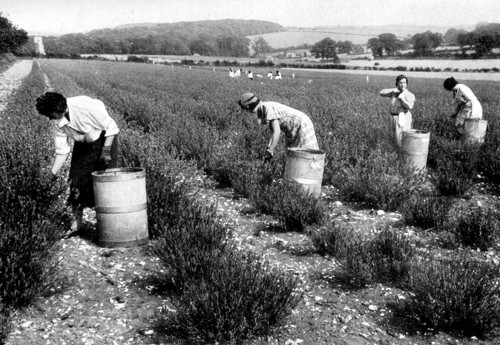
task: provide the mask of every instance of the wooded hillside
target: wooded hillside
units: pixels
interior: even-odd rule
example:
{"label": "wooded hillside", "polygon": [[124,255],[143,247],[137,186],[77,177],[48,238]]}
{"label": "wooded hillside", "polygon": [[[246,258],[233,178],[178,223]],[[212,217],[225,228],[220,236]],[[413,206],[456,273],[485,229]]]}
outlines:
{"label": "wooded hillside", "polygon": [[182,22],[166,24],[158,24],[128,25],[110,29],[95,30],[85,34],[69,34],[58,37],[44,37],[44,44],[47,55],[101,54],[155,54],[182,55],[193,54],[223,56],[248,56],[250,41],[246,36],[285,31],[281,25],[267,21],[227,19],[223,20],[188,22]]}

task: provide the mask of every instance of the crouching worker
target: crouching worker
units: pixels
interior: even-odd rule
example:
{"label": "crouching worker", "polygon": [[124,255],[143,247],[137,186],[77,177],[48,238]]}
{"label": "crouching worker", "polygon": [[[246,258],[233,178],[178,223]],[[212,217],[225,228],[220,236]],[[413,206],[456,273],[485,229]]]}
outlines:
{"label": "crouching worker", "polygon": [[451,116],[452,119],[455,119],[455,126],[460,133],[464,133],[464,124],[466,119],[482,119],[483,115],[483,108],[472,90],[467,86],[458,82],[452,76],[444,81],[443,86],[447,91],[452,91],[455,103],[455,110]]}
{"label": "crouching worker", "polygon": [[282,104],[275,102],[263,102],[252,93],[245,93],[238,103],[242,109],[256,115],[259,122],[263,125],[268,125],[271,131],[271,137],[264,156],[265,161],[272,159],[276,147],[278,143],[281,132],[284,132],[286,140],[286,147],[296,147],[319,150],[318,144],[313,124],[308,116],[302,112]]}
{"label": "crouching worker", "polygon": [[91,173],[98,170],[121,167],[121,159],[117,134],[119,130],[116,123],[109,115],[102,101],[83,96],[65,98],[62,94],[55,92],[47,92],[36,99],[36,109],[40,114],[45,116],[50,120],[55,144],[55,158],[50,172],[52,181],[55,179],[71,151],[69,139],[73,139],[74,143],[69,174],[70,191],[68,202],[72,207],[74,218],[70,231],[77,231],[81,230],[83,211],[84,207],[95,207],[93,184]]}

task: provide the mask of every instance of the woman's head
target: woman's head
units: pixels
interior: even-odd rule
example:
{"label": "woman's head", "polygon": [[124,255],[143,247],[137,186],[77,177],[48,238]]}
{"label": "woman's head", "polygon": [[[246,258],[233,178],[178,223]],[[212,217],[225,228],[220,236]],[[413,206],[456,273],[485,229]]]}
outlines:
{"label": "woman's head", "polygon": [[245,110],[254,111],[257,106],[260,102],[260,99],[256,97],[253,93],[245,93],[238,102],[238,103],[243,110]]}
{"label": "woman's head", "polygon": [[445,80],[443,84],[444,88],[449,91],[452,91],[453,89],[458,83],[455,79],[456,78],[450,77]]}
{"label": "woman's head", "polygon": [[66,99],[62,94],[55,92],[46,92],[42,95],[36,99],[36,108],[39,113],[47,117],[51,118],[52,114],[57,113],[63,114],[67,108],[67,103]]}
{"label": "woman's head", "polygon": [[404,75],[399,75],[396,77],[396,81],[395,83],[396,87],[398,87],[401,91],[407,87],[408,83],[408,78]]}

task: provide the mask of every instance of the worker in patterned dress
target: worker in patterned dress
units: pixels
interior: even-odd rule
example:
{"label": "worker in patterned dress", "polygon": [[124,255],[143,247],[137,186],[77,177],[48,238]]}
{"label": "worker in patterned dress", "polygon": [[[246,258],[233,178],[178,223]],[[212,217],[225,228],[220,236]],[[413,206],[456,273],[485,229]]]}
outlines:
{"label": "worker in patterned dress", "polygon": [[105,169],[121,167],[121,157],[118,139],[119,128],[114,120],[109,115],[102,101],[85,96],[66,97],[56,92],[46,92],[36,99],[36,110],[50,120],[55,146],[55,158],[50,171],[50,180],[55,180],[58,173],[71,152],[70,141],[74,141],[69,174],[70,190],[68,204],[72,206],[74,218],[71,227],[72,232],[81,230],[83,211],[84,207],[95,207],[92,172]]}
{"label": "worker in patterned dress", "polygon": [[295,147],[318,150],[319,148],[313,124],[309,117],[305,113],[285,105],[276,102],[262,101],[252,93],[245,93],[241,98],[238,103],[243,110],[253,113],[262,125],[268,125],[271,131],[271,137],[263,158],[267,161],[273,158],[275,149],[278,144],[281,132],[284,133],[286,140],[286,147]]}
{"label": "worker in patterned dress", "polygon": [[456,107],[454,112],[451,116],[455,121],[455,125],[459,131],[463,130],[465,119],[482,119],[483,115],[483,110],[481,105],[477,98],[471,89],[467,86],[458,82],[455,78],[451,77],[445,80],[443,85],[446,90],[452,91]]}

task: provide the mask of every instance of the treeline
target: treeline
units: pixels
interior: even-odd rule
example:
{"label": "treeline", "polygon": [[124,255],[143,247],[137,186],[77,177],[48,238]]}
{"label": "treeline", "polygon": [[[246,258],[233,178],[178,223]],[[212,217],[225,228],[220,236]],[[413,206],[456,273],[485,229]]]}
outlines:
{"label": "treeline", "polygon": [[311,53],[317,58],[328,60],[330,59],[336,63],[341,62],[337,54],[361,54],[365,51],[363,49],[360,45],[356,45],[349,41],[335,41],[328,37],[327,37],[314,44],[311,49]]}
{"label": "treeline", "polygon": [[18,54],[22,51],[22,47],[28,42],[28,36],[26,31],[22,29],[18,28],[14,25],[6,18],[2,16],[0,11],[0,54],[11,53]]}
{"label": "treeline", "polygon": [[373,52],[374,57],[392,56],[401,55],[403,50],[412,49],[411,55],[416,56],[433,56],[437,55],[436,49],[442,45],[453,46],[459,46],[460,50],[454,55],[465,57],[469,49],[475,52],[469,57],[476,58],[480,58],[491,54],[493,48],[500,47],[500,23],[485,23],[477,25],[473,31],[469,32],[452,28],[447,31],[444,35],[440,33],[435,33],[428,31],[422,33],[418,33],[407,39],[401,40],[391,33],[384,33],[368,40],[367,45]]}
{"label": "treeline", "polygon": [[111,29],[95,30],[85,34],[69,34],[58,37],[44,37],[44,46],[47,56],[54,56],[82,54],[112,54],[185,55],[198,54],[206,56],[224,56],[245,57],[250,55],[249,47],[251,42],[246,36],[285,31],[281,25],[272,22],[252,20],[228,20],[202,21],[136,26],[128,25]]}
{"label": "treeline", "polygon": [[491,24],[482,24],[478,25],[474,31],[470,32],[458,32],[456,36],[456,42],[462,49],[462,53],[465,54],[467,47],[473,48],[478,56],[483,56],[489,54],[493,48],[500,47],[500,23],[493,23]]}

